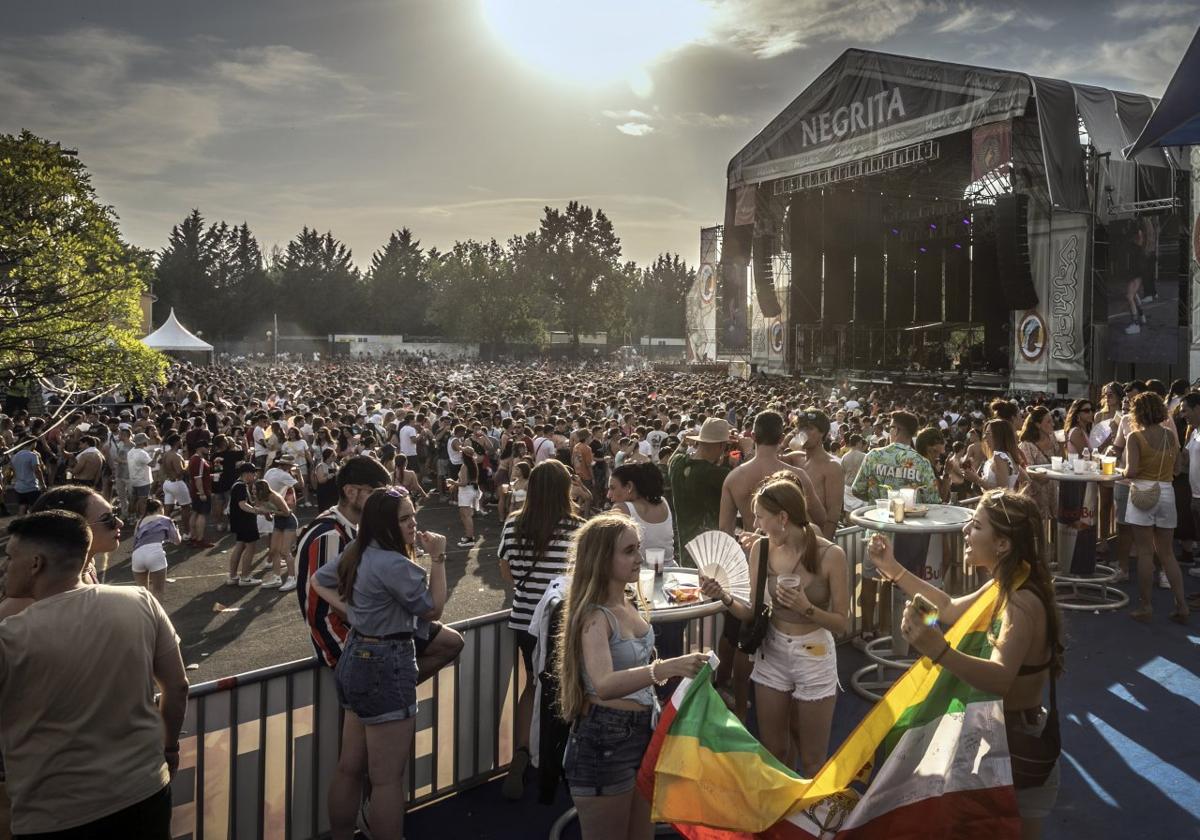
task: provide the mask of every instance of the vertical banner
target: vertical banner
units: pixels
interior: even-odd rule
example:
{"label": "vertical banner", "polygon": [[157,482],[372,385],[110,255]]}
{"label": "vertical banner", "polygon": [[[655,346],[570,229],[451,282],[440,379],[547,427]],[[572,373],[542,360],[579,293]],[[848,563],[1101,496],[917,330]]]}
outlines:
{"label": "vertical banner", "polygon": [[1190,148],[1190,183],[1191,187],[1190,218],[1189,266],[1191,291],[1191,304],[1189,311],[1190,345],[1188,375],[1189,381],[1195,381],[1200,375],[1200,146]]}
{"label": "vertical banner", "polygon": [[701,229],[700,252],[700,265],[693,283],[686,296],[687,354],[689,362],[715,361],[717,353],[716,340],[716,295],[720,258],[721,230],[718,226]]}
{"label": "vertical banner", "polygon": [[977,126],[972,129],[972,182],[978,182],[991,173],[1001,174],[1011,166],[1011,120]]}
{"label": "vertical banner", "polygon": [[1090,269],[1090,218],[1086,214],[1052,210],[1046,257],[1048,261],[1043,270],[1047,270],[1049,354],[1048,366],[1051,378],[1067,377],[1073,385],[1086,386],[1088,379],[1085,354],[1086,314],[1088,310],[1085,299]]}

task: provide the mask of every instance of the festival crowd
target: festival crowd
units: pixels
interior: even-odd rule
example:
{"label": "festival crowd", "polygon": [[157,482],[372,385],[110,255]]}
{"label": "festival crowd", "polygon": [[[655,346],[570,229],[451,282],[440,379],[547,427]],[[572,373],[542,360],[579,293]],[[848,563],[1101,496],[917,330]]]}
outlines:
{"label": "festival crowd", "polygon": [[[702,592],[726,606],[716,685],[743,720],[752,702],[757,736],[778,761],[810,778],[826,761],[838,689],[837,640],[847,634],[856,594],[863,638],[889,632],[894,590],[909,598],[898,625],[911,646],[973,687],[1003,697],[1010,745],[1057,736],[1057,709],[1043,706],[1044,692],[1063,669],[1064,651],[1051,574],[1053,526],[1069,489],[1030,468],[1101,453],[1116,458],[1127,479],[1098,492],[1096,553],[1138,587],[1132,619],[1154,621],[1154,587],[1171,590],[1170,620],[1183,624],[1198,600],[1184,591],[1200,526],[1200,396],[1184,382],[1107,383],[1094,400],[1032,395],[1018,401],[956,391],[656,371],[600,362],[529,364],[410,359],[173,368],[163,388],[59,407],[10,392],[0,422],[8,563],[0,625],[0,745],[8,773],[0,836],[33,837],[167,837],[187,682],[175,631],[162,605],[170,559],[233,535],[225,586],[293,589],[319,661],[333,669],[345,718],[339,764],[327,797],[335,837],[401,838],[418,685],[459,656],[463,637],[439,621],[447,602],[446,557],[451,547],[495,557],[512,593],[511,626],[529,679],[517,705],[516,752],[502,789],[506,798],[521,799],[532,759],[540,755],[542,796],[565,775],[586,838],[650,837],[649,805],[633,787],[661,703],[678,679],[696,675],[709,656],[684,651],[683,622],[649,623],[635,583],[649,556],[666,567],[696,565],[684,547],[703,531],[722,530],[741,542],[755,586],[742,598],[702,575]],[[979,498],[963,540],[965,562],[990,582],[954,599],[926,575],[927,541],[871,537],[859,594],[849,590],[848,559],[833,537],[850,511],[905,488],[927,505]],[[990,659],[955,651],[917,612],[918,601],[933,604],[946,628],[979,598],[994,578],[1003,596]],[[1029,837],[1055,804],[1059,771],[1055,761],[1017,790]],[[422,530],[418,511],[428,503],[458,508],[455,535]],[[103,584],[128,526],[134,587]],[[475,527],[479,515],[502,522],[498,546],[485,546]]]}

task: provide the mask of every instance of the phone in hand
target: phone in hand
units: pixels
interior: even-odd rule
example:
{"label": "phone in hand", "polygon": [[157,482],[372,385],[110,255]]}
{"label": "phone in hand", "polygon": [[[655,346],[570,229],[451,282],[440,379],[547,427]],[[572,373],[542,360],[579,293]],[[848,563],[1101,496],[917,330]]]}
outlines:
{"label": "phone in hand", "polygon": [[923,622],[928,626],[936,624],[938,620],[939,611],[937,607],[920,593],[915,593],[912,599],[913,606],[922,617]]}

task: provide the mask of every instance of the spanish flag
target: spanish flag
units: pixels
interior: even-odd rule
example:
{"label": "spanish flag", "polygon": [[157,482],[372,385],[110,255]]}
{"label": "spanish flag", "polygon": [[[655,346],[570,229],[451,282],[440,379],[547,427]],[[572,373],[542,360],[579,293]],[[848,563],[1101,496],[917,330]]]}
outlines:
{"label": "spanish flag", "polygon": [[[960,837],[1015,838],[1021,836],[1000,698],[981,693],[922,657],[893,686],[811,781],[803,779],[772,757],[726,707],[712,686],[711,662],[693,680],[681,683],[662,715],[639,772],[639,790],[651,802],[653,820],[670,823],[688,840],[894,840]],[[987,658],[992,650],[987,631],[1000,590],[995,583],[946,634],[947,641],[959,651]]]}

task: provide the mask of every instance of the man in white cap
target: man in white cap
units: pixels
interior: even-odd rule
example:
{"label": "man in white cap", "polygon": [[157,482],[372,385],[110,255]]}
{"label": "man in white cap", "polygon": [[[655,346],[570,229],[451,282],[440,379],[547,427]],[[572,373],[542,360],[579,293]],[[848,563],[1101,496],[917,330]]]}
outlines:
{"label": "man in white cap", "polygon": [[145,448],[150,440],[145,433],[139,432],[132,437],[133,447],[127,455],[129,478],[130,507],[129,514],[135,521],[145,513],[145,504],[149,496],[153,482],[152,469],[154,458]]}

